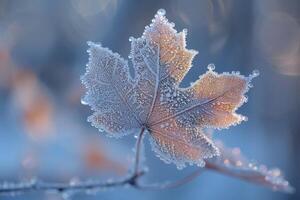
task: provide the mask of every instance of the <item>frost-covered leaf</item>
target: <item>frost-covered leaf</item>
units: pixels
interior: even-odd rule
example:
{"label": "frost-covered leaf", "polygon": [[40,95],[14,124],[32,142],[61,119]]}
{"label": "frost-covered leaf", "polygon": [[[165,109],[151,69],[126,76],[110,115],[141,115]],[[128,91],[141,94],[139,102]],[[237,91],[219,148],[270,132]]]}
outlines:
{"label": "frost-covered leaf", "polygon": [[144,128],[148,131],[153,149],[160,158],[168,163],[175,163],[179,169],[187,163],[204,166],[204,160],[219,155],[218,149],[214,144],[203,132],[203,128],[211,127],[221,129],[240,123],[246,118],[234,112],[246,101],[244,94],[248,90],[250,81],[256,74],[246,77],[233,73],[217,74],[212,67],[193,84],[188,88],[180,88],[179,84],[192,66],[192,59],[198,52],[186,49],[186,29],[178,33],[174,28],[174,24],[168,22],[164,15],[165,10],[159,10],[151,24],[145,28],[143,35],[139,38],[130,37],[131,47],[130,57],[134,70],[134,77],[130,76],[127,62],[118,55],[103,47],[99,44],[89,42],[90,49],[88,51],[90,56],[86,72],[82,80],[87,89],[87,94],[83,99],[83,103],[90,105],[94,113],[88,120],[96,127],[106,132],[111,136],[117,137],[134,132],[138,132],[138,129]]}
{"label": "frost-covered leaf", "polygon": [[281,171],[277,168],[268,169],[265,165],[258,164],[252,161],[252,162],[245,158],[241,153],[239,148],[229,148],[223,145],[224,144],[220,141],[215,142],[217,146],[220,150],[220,156],[210,159],[206,161],[206,168],[210,169],[215,170],[220,173],[241,179],[255,183],[263,185],[272,189],[276,191],[281,191],[290,193],[295,190],[290,186],[289,182],[285,180]]}

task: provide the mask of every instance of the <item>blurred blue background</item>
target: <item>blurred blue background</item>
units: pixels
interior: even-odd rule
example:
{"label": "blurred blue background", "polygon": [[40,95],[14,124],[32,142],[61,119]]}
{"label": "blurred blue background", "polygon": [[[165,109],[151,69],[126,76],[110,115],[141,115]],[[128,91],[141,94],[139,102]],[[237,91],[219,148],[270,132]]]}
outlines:
{"label": "blurred blue background", "polygon": [[[175,0],[171,1],[151,0],[63,0],[0,0],[0,182],[7,181],[27,180],[33,177],[40,177],[44,180],[66,181],[97,177],[105,179],[124,175],[132,163],[132,150],[135,140],[132,135],[119,140],[107,138],[85,121],[91,113],[89,107],[80,104],[80,98],[85,93],[79,78],[84,72],[88,58],[86,41],[100,42],[126,58],[130,50],[129,36],[139,37],[159,8],[166,8],[167,18],[176,24],[176,30],[188,29],[187,48],[200,51],[193,63],[193,67],[181,85],[186,86],[204,72],[208,63],[215,63],[217,72],[239,71],[246,76],[255,69],[259,69],[261,75],[253,81],[255,87],[249,91],[249,102],[239,109],[239,113],[247,115],[250,120],[228,130],[216,131],[216,137],[224,140],[228,146],[239,147],[248,157],[272,167],[277,166],[283,170],[287,179],[296,189],[300,189],[299,163],[300,75],[300,2],[296,0],[255,0],[249,1],[227,0]],[[274,192],[269,189],[210,172],[206,172],[193,182],[177,189],[155,192],[139,191],[129,188],[120,188],[105,190],[96,196],[76,195],[72,199],[185,199],[231,199],[273,199],[300,199],[299,192],[290,195]],[[172,180],[187,174],[193,167],[178,171],[175,166],[165,164],[156,158],[145,140],[147,163],[150,169],[146,181]],[[0,199],[37,199],[58,200],[63,197],[53,194],[33,193],[15,197],[0,196]]]}

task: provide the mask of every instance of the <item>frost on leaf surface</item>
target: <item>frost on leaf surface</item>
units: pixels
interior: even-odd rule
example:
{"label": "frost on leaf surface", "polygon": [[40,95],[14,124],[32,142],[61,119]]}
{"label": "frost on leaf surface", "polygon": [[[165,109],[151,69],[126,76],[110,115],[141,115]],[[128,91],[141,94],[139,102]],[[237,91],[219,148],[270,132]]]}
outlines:
{"label": "frost on leaf surface", "polygon": [[225,146],[221,141],[216,141],[216,145],[220,151],[220,156],[210,159],[206,160],[206,167],[210,169],[215,170],[221,173],[226,174],[230,176],[236,177],[259,184],[263,185],[272,189],[276,191],[281,191],[290,193],[294,191],[294,188],[291,187],[288,181],[285,180],[281,171],[277,168],[268,169],[265,165],[255,163],[250,161],[242,155],[239,148],[229,148]]}
{"label": "frost on leaf surface", "polygon": [[131,52],[129,56],[134,69],[134,77],[130,76],[127,62],[117,54],[98,44],[89,42],[89,62],[82,80],[88,91],[83,99],[84,103],[90,105],[94,113],[88,119],[95,127],[105,131],[108,135],[116,137],[131,133],[137,133],[138,129],[146,128],[149,133],[152,146],[158,157],[168,163],[174,163],[179,168],[183,168],[186,163],[204,166],[204,160],[218,155],[219,151],[211,139],[204,133],[203,129],[208,127],[222,129],[239,123],[246,118],[234,112],[246,101],[244,94],[248,89],[250,80],[254,76],[246,77],[233,73],[217,74],[212,67],[193,84],[188,88],[180,88],[179,84],[192,66],[192,61],[197,52],[193,50],[186,49],[186,31],[178,32],[174,29],[174,24],[167,22],[164,10],[159,10],[151,24],[145,28],[143,35],[139,38],[130,37],[131,47]]}

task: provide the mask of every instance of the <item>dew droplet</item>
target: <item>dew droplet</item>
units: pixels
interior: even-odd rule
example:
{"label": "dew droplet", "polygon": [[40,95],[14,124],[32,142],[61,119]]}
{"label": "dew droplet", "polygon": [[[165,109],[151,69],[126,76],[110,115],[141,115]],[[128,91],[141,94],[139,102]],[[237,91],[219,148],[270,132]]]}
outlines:
{"label": "dew droplet", "polygon": [[93,42],[89,41],[87,41],[87,43],[89,46],[93,45]]}
{"label": "dew droplet", "polygon": [[98,128],[99,132],[105,132],[104,129],[100,128]]}
{"label": "dew droplet", "polygon": [[81,99],[81,104],[84,105],[88,105],[88,103],[85,99],[84,97],[82,98]]}
{"label": "dew droplet", "polygon": [[129,39],[130,42],[134,40],[134,37],[130,36]]}
{"label": "dew droplet", "polygon": [[276,177],[280,176],[281,175],[281,171],[278,169],[277,168],[270,170],[270,172],[271,176]]}
{"label": "dew droplet", "polygon": [[222,162],[226,165],[229,165],[230,163],[231,162],[227,159],[226,159]]}
{"label": "dew droplet", "polygon": [[159,9],[157,12],[158,15],[163,16],[167,13],[166,12],[164,9]]}
{"label": "dew droplet", "polygon": [[79,178],[75,177],[74,177],[70,180],[69,185],[71,186],[75,186],[80,182]]}
{"label": "dew droplet", "polygon": [[244,164],[239,160],[237,161],[236,161],[235,165],[239,167],[240,167]]}
{"label": "dew droplet", "polygon": [[71,191],[66,191],[62,193],[62,198],[65,200],[70,200],[72,198],[73,194],[73,192]]}
{"label": "dew droplet", "polygon": [[259,70],[254,70],[250,76],[252,78],[259,76],[260,72],[259,74]]}
{"label": "dew droplet", "polygon": [[207,68],[207,69],[211,71],[215,70],[215,65],[212,63],[208,65]]}

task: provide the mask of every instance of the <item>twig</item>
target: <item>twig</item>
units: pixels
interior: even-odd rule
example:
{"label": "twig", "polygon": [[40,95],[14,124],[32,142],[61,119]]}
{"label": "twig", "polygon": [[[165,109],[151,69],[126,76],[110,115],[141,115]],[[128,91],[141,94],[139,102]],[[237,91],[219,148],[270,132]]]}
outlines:
{"label": "twig", "polygon": [[156,190],[171,189],[176,188],[183,185],[188,183],[190,182],[200,175],[203,170],[204,169],[199,168],[190,174],[181,179],[175,180],[177,181],[170,182],[163,184],[144,185],[140,184],[137,185],[137,188],[145,190]]}
{"label": "twig", "polygon": [[209,162],[207,162],[205,167],[206,169],[215,171],[224,175],[225,175],[239,179],[245,181],[254,183],[258,183],[265,186],[269,187],[273,185],[271,185],[265,180],[265,176],[260,174],[255,174],[257,175],[251,174],[251,175],[239,173],[237,172],[231,171],[225,168],[223,168],[219,166]]}
{"label": "twig", "polygon": [[40,191],[49,192],[54,191],[60,193],[68,192],[69,191],[74,192],[78,192],[92,190],[98,190],[106,188],[116,187],[120,186],[129,185],[137,189],[154,190],[169,189],[177,187],[182,185],[192,180],[200,174],[200,169],[187,176],[182,179],[166,184],[150,185],[144,185],[137,181],[142,176],[147,172],[140,170],[140,160],[141,154],[142,144],[145,128],[142,128],[138,136],[136,144],[136,150],[134,166],[133,173],[129,176],[117,181],[110,181],[104,182],[87,180],[89,181],[82,181],[75,183],[51,183],[39,181],[23,182],[18,183],[14,184],[10,183],[5,183],[0,186],[0,194],[22,194],[28,192]]}
{"label": "twig", "polygon": [[82,182],[74,184],[68,183],[46,183],[38,181],[37,182],[27,183],[7,184],[6,186],[2,186],[0,190],[0,194],[21,193],[36,191],[52,191],[63,192],[71,190],[84,190],[104,188],[119,186],[124,185],[131,182],[132,177],[119,181],[111,182],[100,182],[90,181]]}
{"label": "twig", "polygon": [[275,182],[269,181],[266,175],[258,172],[256,174],[254,170],[254,172],[250,174],[244,173],[237,171],[230,170],[221,166],[215,164],[208,161],[207,160],[205,167],[206,169],[215,171],[221,174],[236,178],[245,181],[254,183],[259,184],[263,186],[268,187],[274,190],[275,191],[282,191],[288,193],[292,193],[296,190],[295,189],[289,185],[287,181],[285,181],[285,183],[280,182]]}
{"label": "twig", "polygon": [[81,181],[77,183],[71,184],[73,183],[48,183],[39,181],[23,182],[18,183],[14,184],[12,183],[8,183],[0,184],[0,194],[16,194],[35,191],[56,191],[62,193],[68,191],[81,191],[85,190],[98,189],[114,187],[128,185],[130,185],[137,188],[137,179],[145,174],[145,172],[139,170],[140,154],[143,135],[145,128],[142,128],[140,133],[138,136],[136,146],[136,151],[134,169],[132,175],[123,179],[116,181],[109,181],[105,182],[97,181]]}

